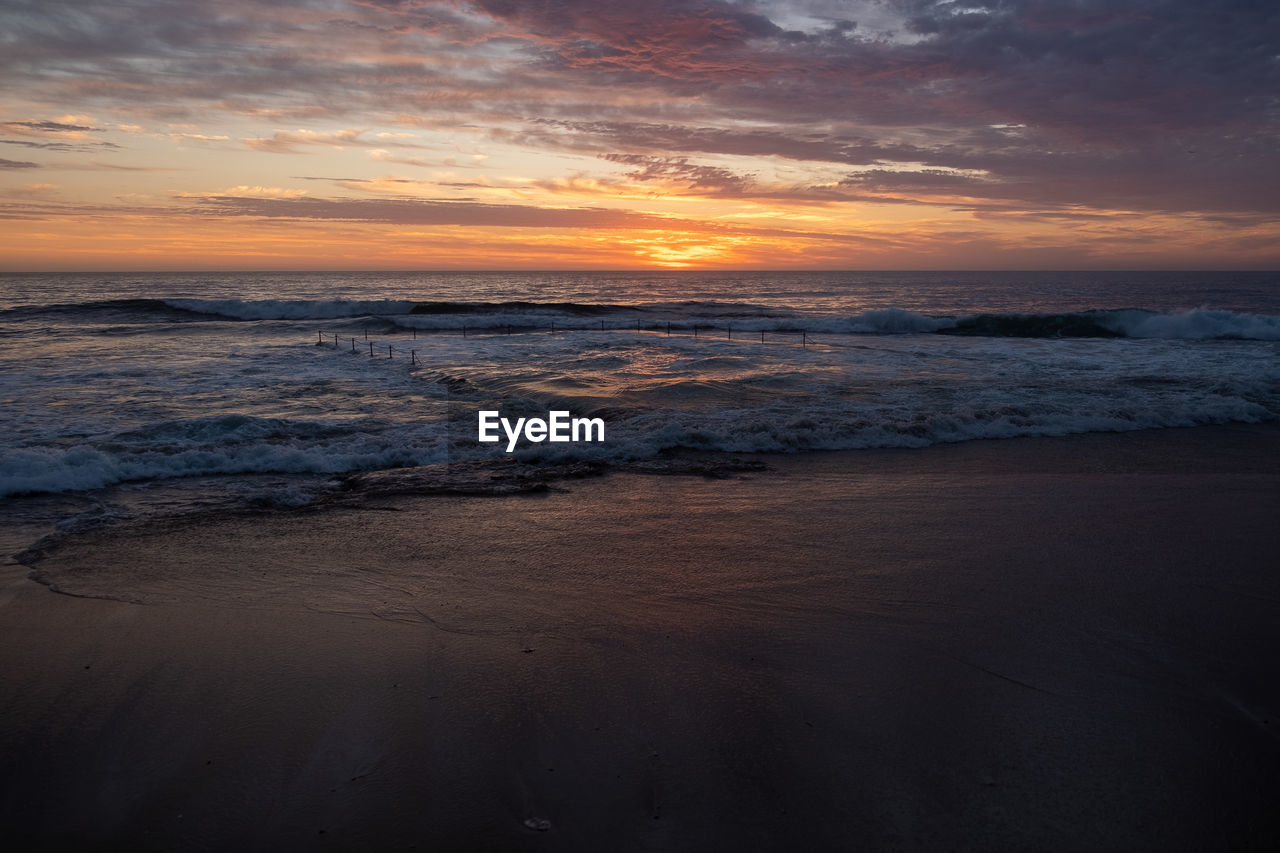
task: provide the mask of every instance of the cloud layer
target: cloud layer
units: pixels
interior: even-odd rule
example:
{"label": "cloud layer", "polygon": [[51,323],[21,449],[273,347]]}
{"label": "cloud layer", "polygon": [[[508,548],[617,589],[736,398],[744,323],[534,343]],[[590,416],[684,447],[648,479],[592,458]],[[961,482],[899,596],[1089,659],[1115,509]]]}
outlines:
{"label": "cloud layer", "polygon": [[[514,220],[572,229],[586,215],[608,228],[652,228],[674,212],[653,207],[654,199],[716,202],[704,218],[743,215],[731,203],[828,217],[823,229],[846,236],[869,207],[915,206],[920,222],[959,213],[989,229],[1008,216],[1075,229],[1083,217],[1129,215],[1179,218],[1218,230],[1267,228],[1280,211],[1280,7],[1275,2],[1164,0],[1050,2],[1009,0],[968,4],[951,0],[760,0],[469,0],[296,0],[194,4],[178,0],[11,0],[0,9],[0,74],[10,95],[0,115],[0,172],[14,175],[116,160],[129,169],[157,164],[125,161],[147,139],[208,156],[167,161],[170,169],[209,170],[208,181],[168,189],[209,194],[212,187],[275,185],[271,175],[299,174],[279,158],[322,158],[352,186],[376,195],[415,170],[425,195],[414,213],[495,226]],[[314,199],[256,200],[276,208],[209,201],[206,214],[292,218]],[[334,198],[334,208],[355,211],[358,200]],[[455,174],[463,168],[482,170],[473,180]]]}

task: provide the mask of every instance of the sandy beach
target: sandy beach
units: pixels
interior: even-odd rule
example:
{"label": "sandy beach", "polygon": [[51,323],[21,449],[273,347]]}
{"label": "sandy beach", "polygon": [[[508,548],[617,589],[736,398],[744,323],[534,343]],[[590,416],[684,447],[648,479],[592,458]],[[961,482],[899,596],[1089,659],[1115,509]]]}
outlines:
{"label": "sandy beach", "polygon": [[547,493],[501,497],[405,496],[320,512],[300,510],[127,522],[69,537],[25,558],[49,591],[14,560],[4,566],[0,602],[0,824],[13,849],[672,850],[1270,850],[1280,837],[1280,527],[1280,431],[1273,426],[1226,426],[766,458],[771,469],[720,479],[623,473],[564,482]]}

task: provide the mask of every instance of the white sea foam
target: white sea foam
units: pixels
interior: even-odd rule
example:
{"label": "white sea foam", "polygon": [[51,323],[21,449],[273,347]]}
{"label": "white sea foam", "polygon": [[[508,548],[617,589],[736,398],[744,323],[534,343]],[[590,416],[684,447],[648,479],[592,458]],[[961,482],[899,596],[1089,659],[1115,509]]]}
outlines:
{"label": "white sea foam", "polygon": [[1176,313],[1162,313],[1134,310],[1109,312],[1100,319],[1100,324],[1131,337],[1196,340],[1201,339],[1236,339],[1270,341],[1280,340],[1280,316],[1243,313],[1219,310],[1199,309]]}
{"label": "white sea foam", "polygon": [[166,423],[71,447],[29,447],[0,452],[0,496],[28,493],[92,490],[120,482],[218,474],[279,473],[334,473],[428,464],[444,461],[443,429],[436,424],[433,436],[421,430],[396,430],[380,433],[348,432],[341,434],[321,424],[286,424],[277,420],[229,416],[183,422]]}
{"label": "white sea foam", "polygon": [[954,318],[933,317],[900,309],[892,308],[868,311],[849,320],[848,331],[861,333],[882,334],[921,333],[931,332],[954,325]]}

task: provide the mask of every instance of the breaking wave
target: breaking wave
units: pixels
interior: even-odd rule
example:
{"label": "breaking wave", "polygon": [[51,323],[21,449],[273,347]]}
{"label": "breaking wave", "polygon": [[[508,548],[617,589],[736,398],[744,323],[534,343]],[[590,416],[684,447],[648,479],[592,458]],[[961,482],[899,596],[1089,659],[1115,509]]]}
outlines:
{"label": "breaking wave", "polygon": [[403,328],[427,332],[463,329],[561,329],[711,331],[876,335],[939,334],[985,337],[1047,338],[1065,337],[1256,340],[1280,341],[1280,316],[1198,308],[1174,313],[1133,308],[1038,314],[984,313],[964,316],[932,315],[896,308],[875,309],[849,315],[766,307],[748,303],[693,301],[631,304],[513,301],[496,302],[318,299],[266,300],[171,298],[163,299],[123,299],[12,308],[0,312],[0,320],[114,315],[136,321],[267,320],[351,320],[370,317],[384,318]]}
{"label": "breaking wave", "polygon": [[0,456],[0,496],[90,490],[123,482],[206,475],[264,473],[308,473],[329,474],[429,464],[443,460],[442,445],[429,434],[406,435],[402,430],[373,431],[368,424],[334,424],[232,415],[164,422],[117,434],[105,440],[68,447],[35,447],[6,450]]}
{"label": "breaking wave", "polygon": [[249,300],[231,299],[215,300],[193,299],[167,299],[162,302],[169,307],[218,317],[242,320],[292,320],[345,318],[372,315],[391,315],[409,313],[416,303],[397,300]]}
{"label": "breaking wave", "polygon": [[937,330],[943,333],[995,337],[1087,337],[1185,339],[1190,340],[1220,339],[1229,340],[1280,340],[1280,316],[1242,313],[1223,310],[1198,309],[1181,312],[1161,312],[1139,309],[1122,309],[1050,314],[1016,315],[984,314],[960,319]]}

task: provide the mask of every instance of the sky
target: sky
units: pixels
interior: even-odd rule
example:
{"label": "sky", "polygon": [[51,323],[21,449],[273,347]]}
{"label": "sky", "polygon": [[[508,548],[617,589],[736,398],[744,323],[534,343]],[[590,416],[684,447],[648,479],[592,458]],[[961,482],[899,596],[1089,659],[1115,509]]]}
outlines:
{"label": "sky", "polygon": [[1225,0],[1060,0],[757,0],[217,0],[0,0],[0,270],[397,269],[1280,269],[1280,3]]}

